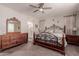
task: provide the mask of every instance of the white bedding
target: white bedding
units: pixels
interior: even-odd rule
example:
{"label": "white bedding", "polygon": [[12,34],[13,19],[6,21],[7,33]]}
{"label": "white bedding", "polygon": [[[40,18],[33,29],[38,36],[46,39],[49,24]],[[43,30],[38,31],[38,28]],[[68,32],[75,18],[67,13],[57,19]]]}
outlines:
{"label": "white bedding", "polygon": [[62,38],[64,34],[64,41],[65,45],[64,43],[65,47],[67,46],[67,42],[65,38],[65,34],[63,33],[53,33],[54,35],[58,37],[58,41],[61,45],[62,43]]}
{"label": "white bedding", "polygon": [[64,41],[65,45],[64,43],[65,47],[67,46],[67,42],[65,38],[66,38],[65,35],[62,30],[56,29],[54,30],[49,30],[45,31],[48,32],[58,37],[58,41],[61,45],[62,43],[62,38],[64,34]]}
{"label": "white bedding", "polygon": [[[58,37],[58,41],[61,45],[62,43],[62,38],[64,34],[64,41],[65,45],[64,43],[65,47],[64,45],[65,48],[67,46],[67,42],[65,36],[65,35],[62,30],[61,30],[58,28],[57,28],[54,30],[49,29],[44,32],[52,33],[50,34],[54,35]],[[38,34],[40,32],[36,30],[35,32]]]}

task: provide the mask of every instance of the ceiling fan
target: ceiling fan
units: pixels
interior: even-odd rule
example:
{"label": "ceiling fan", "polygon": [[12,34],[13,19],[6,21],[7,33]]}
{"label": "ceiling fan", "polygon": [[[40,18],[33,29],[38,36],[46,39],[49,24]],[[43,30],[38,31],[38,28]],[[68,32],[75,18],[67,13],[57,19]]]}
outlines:
{"label": "ceiling fan", "polygon": [[34,8],[36,8],[36,10],[32,12],[36,12],[39,11],[43,13],[44,13],[44,10],[49,9],[53,9],[50,7],[44,7],[44,3],[39,3],[38,6],[30,5],[28,5]]}

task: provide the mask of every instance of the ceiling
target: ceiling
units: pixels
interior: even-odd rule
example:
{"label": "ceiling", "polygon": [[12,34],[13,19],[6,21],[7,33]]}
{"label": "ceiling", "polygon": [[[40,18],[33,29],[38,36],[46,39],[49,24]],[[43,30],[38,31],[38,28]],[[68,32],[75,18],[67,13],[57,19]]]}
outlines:
{"label": "ceiling", "polygon": [[38,12],[34,13],[32,12],[37,9],[35,8],[33,8],[28,5],[33,5],[37,6],[39,4],[37,3],[2,3],[4,4],[0,4],[5,6],[11,8],[19,12],[30,15],[31,16],[41,19],[41,18],[45,18],[49,16],[54,16],[65,15],[70,14],[76,11],[79,5],[78,3],[45,3],[45,5],[43,6],[48,7],[52,7],[52,9],[46,10],[45,9],[45,13]]}

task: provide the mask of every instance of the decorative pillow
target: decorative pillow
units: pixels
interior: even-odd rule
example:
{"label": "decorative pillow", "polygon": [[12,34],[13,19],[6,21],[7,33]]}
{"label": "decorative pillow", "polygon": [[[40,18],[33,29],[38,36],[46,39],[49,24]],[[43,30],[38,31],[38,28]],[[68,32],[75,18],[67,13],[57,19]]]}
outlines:
{"label": "decorative pillow", "polygon": [[57,29],[56,28],[54,33],[63,33],[63,30]]}
{"label": "decorative pillow", "polygon": [[50,29],[46,30],[46,32],[53,33],[55,31],[53,29]]}

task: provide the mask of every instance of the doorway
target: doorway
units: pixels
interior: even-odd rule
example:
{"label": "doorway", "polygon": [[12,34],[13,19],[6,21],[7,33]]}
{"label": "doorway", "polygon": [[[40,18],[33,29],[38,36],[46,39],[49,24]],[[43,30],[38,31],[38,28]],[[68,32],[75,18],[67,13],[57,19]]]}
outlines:
{"label": "doorway", "polygon": [[28,23],[27,21],[28,29],[28,41],[33,41],[33,23],[29,21]]}

